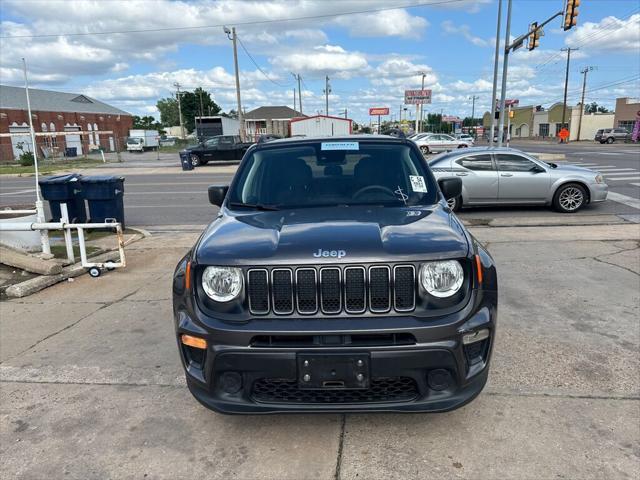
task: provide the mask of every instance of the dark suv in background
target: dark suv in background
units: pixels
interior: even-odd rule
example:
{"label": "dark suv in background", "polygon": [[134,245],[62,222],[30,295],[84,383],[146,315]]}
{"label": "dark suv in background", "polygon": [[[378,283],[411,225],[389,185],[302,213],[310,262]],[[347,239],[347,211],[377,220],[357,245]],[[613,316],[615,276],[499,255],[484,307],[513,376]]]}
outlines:
{"label": "dark suv in background", "polygon": [[486,382],[497,322],[497,278],[493,260],[485,248],[468,232],[446,203],[461,193],[460,178],[444,178],[437,182],[414,141],[386,136],[351,136],[327,139],[288,139],[256,144],[248,150],[230,186],[210,186],[209,199],[221,209],[188,254],[178,264],[173,277],[173,303],[176,338],[189,389],[203,405],[223,413],[386,411],[422,412],[448,410],[462,406],[480,393]]}

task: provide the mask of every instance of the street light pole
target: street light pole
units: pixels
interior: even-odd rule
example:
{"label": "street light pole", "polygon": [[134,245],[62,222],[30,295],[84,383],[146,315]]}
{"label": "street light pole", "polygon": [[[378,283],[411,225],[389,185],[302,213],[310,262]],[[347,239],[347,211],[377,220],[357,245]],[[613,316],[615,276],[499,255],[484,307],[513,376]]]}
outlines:
{"label": "street light pole", "polygon": [[471,125],[473,133],[475,134],[475,109],[475,100],[479,98],[480,97],[476,95],[472,95],[471,100],[472,98],[472,117],[471,115],[472,125]]}
{"label": "street light pole", "polygon": [[512,0],[508,0],[506,29],[505,36],[505,46],[503,63],[500,108],[500,113],[498,125],[498,147],[502,146],[503,131],[506,95],[506,89],[508,66],[509,53],[510,49],[509,46],[511,17],[512,5]]}
{"label": "street light pole", "polygon": [[498,11],[496,35],[496,39],[494,63],[494,67],[493,84],[491,102],[491,130],[489,140],[490,146],[493,146],[493,141],[496,122],[495,116],[496,108],[496,96],[497,90],[498,68],[499,60],[500,38],[501,22],[502,0],[498,0]]}
{"label": "street light pole", "polygon": [[[232,40],[235,72],[236,93],[237,99],[238,120],[240,125],[240,136],[244,142],[245,136],[245,128],[243,118],[243,114],[241,102],[241,97],[240,84],[238,63],[237,48],[237,36],[236,32],[235,27],[231,27],[231,32],[225,27],[225,32],[231,40]],[[232,37],[229,37],[230,32]]]}
{"label": "street light pole", "polygon": [[[421,125],[423,104],[416,104],[416,114],[415,129],[415,133],[419,133]],[[426,74],[424,72],[422,73],[421,90],[424,90],[424,83]],[[420,115],[417,115],[419,111]]]}

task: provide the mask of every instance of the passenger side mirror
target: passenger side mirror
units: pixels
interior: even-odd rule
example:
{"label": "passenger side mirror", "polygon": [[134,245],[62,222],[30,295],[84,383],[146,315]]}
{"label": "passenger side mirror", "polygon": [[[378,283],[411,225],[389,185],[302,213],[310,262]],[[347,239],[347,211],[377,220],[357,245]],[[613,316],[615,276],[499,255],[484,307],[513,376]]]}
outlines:
{"label": "passenger side mirror", "polygon": [[462,192],[462,180],[459,178],[443,178],[438,180],[438,184],[446,200],[460,196]]}
{"label": "passenger side mirror", "polygon": [[533,174],[542,173],[546,172],[546,170],[542,167],[538,165],[534,165],[530,170]]}
{"label": "passenger side mirror", "polygon": [[209,202],[214,205],[221,207],[224,200],[229,189],[229,185],[212,185],[208,187],[208,192]]}

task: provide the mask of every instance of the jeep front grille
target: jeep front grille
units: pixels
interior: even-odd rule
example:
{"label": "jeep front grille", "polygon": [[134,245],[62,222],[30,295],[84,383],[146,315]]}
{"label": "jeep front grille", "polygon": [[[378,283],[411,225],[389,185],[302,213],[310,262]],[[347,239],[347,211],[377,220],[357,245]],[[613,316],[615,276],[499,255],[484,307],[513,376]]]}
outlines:
{"label": "jeep front grille", "polygon": [[296,312],[302,315],[311,315],[319,313],[326,315],[351,314],[399,312],[408,312],[415,309],[416,274],[414,265],[397,265],[392,267],[385,265],[375,265],[367,268],[363,266],[353,266],[341,267],[333,266],[317,268],[311,267],[290,268],[278,267],[270,270],[263,268],[248,270],[246,277],[248,302],[251,315],[265,315],[271,313],[278,315],[288,315]]}

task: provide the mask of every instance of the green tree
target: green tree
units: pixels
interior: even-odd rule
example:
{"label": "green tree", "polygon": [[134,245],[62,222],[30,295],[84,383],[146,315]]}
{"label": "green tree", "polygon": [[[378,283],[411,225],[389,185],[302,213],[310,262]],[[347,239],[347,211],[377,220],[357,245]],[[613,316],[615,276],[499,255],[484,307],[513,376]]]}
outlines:
{"label": "green tree", "polygon": [[[181,91],[181,106],[183,121],[186,131],[190,134],[195,128],[195,117],[201,115],[206,116],[219,114],[220,108],[211,97],[210,93],[199,87],[192,91]],[[159,100],[156,105],[161,114],[161,121],[164,126],[171,126],[180,125],[179,116],[178,103],[176,98],[170,97]]]}
{"label": "green tree", "polygon": [[598,105],[597,102],[593,102],[590,104],[586,104],[585,107],[585,111],[587,114],[600,113],[608,113],[609,111],[606,107]]}
{"label": "green tree", "polygon": [[161,131],[162,127],[161,123],[155,120],[154,116],[142,116],[144,117],[137,116],[133,116],[133,124],[132,128],[134,129],[157,130]]}

